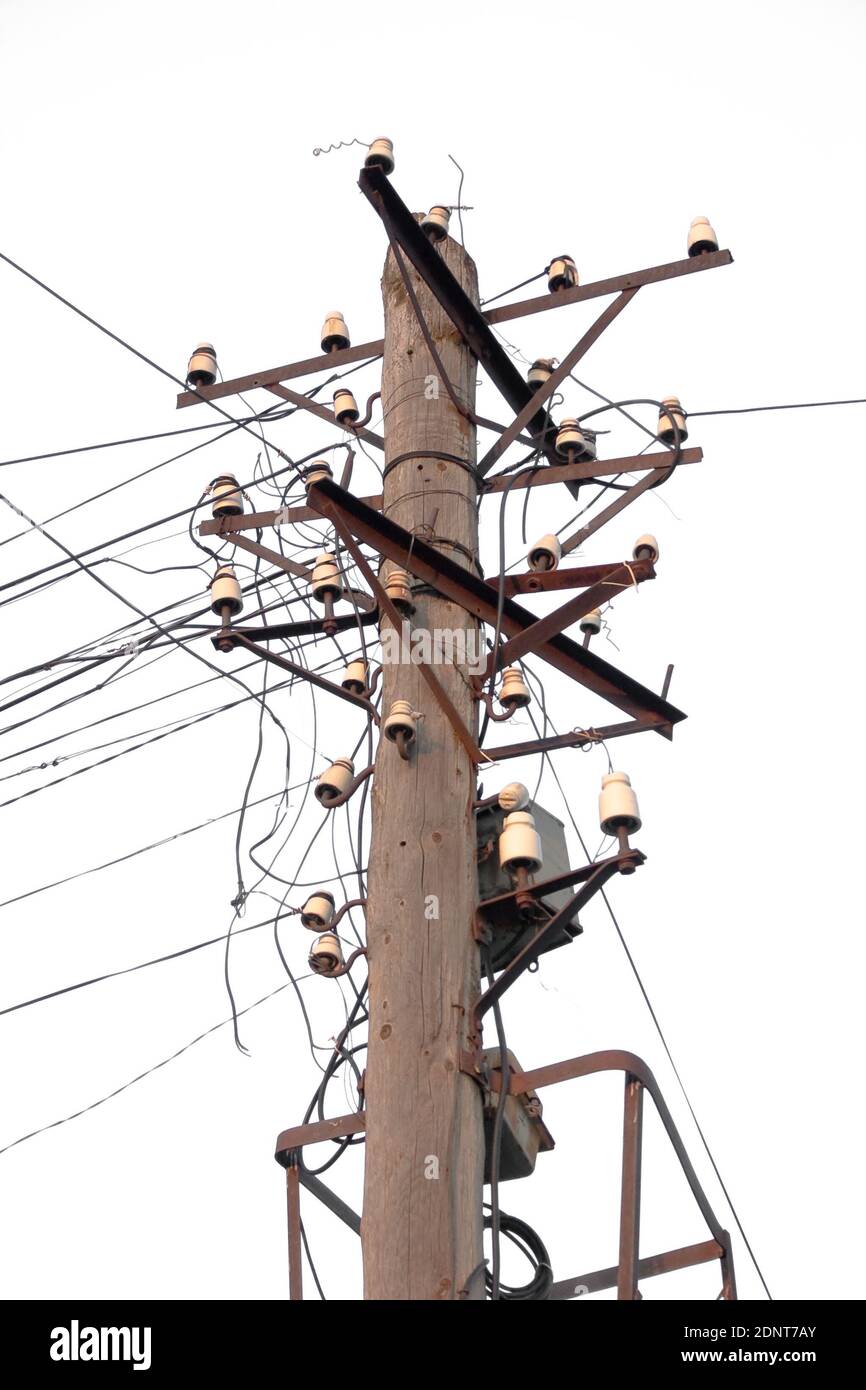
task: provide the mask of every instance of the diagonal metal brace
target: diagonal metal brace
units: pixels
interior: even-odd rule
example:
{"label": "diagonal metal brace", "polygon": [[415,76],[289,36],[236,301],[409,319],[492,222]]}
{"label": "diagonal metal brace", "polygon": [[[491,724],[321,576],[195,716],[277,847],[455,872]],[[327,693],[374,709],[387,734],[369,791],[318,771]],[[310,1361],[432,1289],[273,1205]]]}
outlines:
{"label": "diagonal metal brace", "polygon": [[[513,410],[520,411],[532,397],[531,389],[488,325],[480,309],[473,303],[441,256],[433,247],[381,169],[364,167],[360,172],[359,186],[382,220],[387,232],[399,245]],[[551,423],[546,411],[540,409],[528,423],[530,432],[548,454],[553,455]]]}
{"label": "diagonal metal brace", "polygon": [[474,1032],[479,1033],[482,1016],[537,958],[543,949],[545,940],[569,925],[574,917],[615,873],[633,869],[645,861],[640,851],[630,850],[599,863],[579,890],[559,911],[543,924],[495,981],[482,993],[473,1010]]}
{"label": "diagonal metal brace", "polygon": [[[492,627],[497,623],[497,601],[488,583],[379,512],[371,509],[327,479],[310,486],[308,503],[340,528],[372,546],[383,556],[404,567],[441,594]],[[685,718],[685,714],[637,681],[560,633],[539,644],[534,654],[622,710],[638,718],[654,717],[659,732],[670,738],[670,726]],[[501,629],[510,637],[532,626],[536,621],[533,614],[507,597],[502,606]]]}
{"label": "diagonal metal brace", "polygon": [[303,678],[319,688],[344,700],[362,709],[378,724],[379,720],[378,712],[370,701],[363,696],[359,696],[328,680],[317,673],[277,653],[259,646],[243,633],[234,629],[229,629],[221,635],[221,640],[230,641],[233,646],[241,646],[263,659],[298,677]]}

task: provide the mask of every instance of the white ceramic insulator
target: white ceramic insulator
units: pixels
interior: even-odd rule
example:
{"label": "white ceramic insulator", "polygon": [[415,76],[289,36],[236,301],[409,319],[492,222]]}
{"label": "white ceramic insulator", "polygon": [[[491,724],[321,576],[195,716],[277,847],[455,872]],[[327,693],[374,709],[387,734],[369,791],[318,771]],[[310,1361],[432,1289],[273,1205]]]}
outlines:
{"label": "white ceramic insulator", "polygon": [[344,966],[344,960],[341,945],[337,936],[332,933],[325,933],[317,939],[312,948],[309,959],[310,968],[316,973],[326,977],[335,975]]}
{"label": "white ceramic insulator", "polygon": [[409,574],[404,570],[396,568],[390,571],[384,585],[386,594],[397,607],[409,611],[413,610],[413,605]]}
{"label": "white ceramic insulator", "polygon": [[688,237],[688,256],[695,256],[702,253],[715,251],[719,249],[716,233],[706,217],[698,216],[691,221]]}
{"label": "white ceramic insulator", "polygon": [[526,705],[530,703],[531,696],[518,667],[509,667],[502,672],[502,682],[498,695],[499,703],[506,708],[510,705]]}
{"label": "white ceramic insulator", "polygon": [[382,730],[385,736],[391,741],[395,741],[399,731],[406,733],[408,742],[414,741],[417,727],[414,713],[410,702],[402,699],[393,702],[388,715],[383,723]]}
{"label": "white ceramic insulator", "polygon": [[323,551],[319,556],[314,564],[310,583],[311,591],[314,597],[321,600],[329,593],[338,598],[342,592],[342,581],[335,556]]}
{"label": "white ceramic insulator", "polygon": [[214,518],[242,514],[244,509],[243,498],[236,478],[232,475],[221,475],[211,484],[211,492],[214,498],[212,512]]}
{"label": "white ceramic insulator", "polygon": [[529,806],[531,797],[529,790],[523,783],[513,782],[503,787],[498,795],[498,803],[501,809],[509,813],[524,810]]}
{"label": "white ceramic insulator", "polygon": [[378,165],[383,169],[386,175],[390,175],[395,167],[393,142],[385,137],[379,137],[373,141],[369,147],[365,162],[366,166]]}
{"label": "white ceramic insulator", "polygon": [[361,658],[348,663],[340,683],[343,688],[350,689],[354,686],[359,686],[362,691],[367,688],[367,665]]}
{"label": "white ceramic insulator", "polygon": [[217,378],[218,368],[215,350],[212,344],[203,342],[197,345],[188,363],[187,380],[188,384],[195,386],[209,386],[214,384]]}
{"label": "white ceramic insulator", "polygon": [[232,566],[221,566],[216,572],[210,585],[211,599],[211,611],[220,616],[222,610],[226,605],[230,608],[232,615],[240,613],[243,607],[243,602],[240,584]]}
{"label": "white ceramic insulator", "polygon": [[629,776],[623,772],[614,772],[602,777],[602,788],[599,798],[599,813],[600,827],[605,834],[615,834],[620,827],[631,833],[641,828],[641,820],[636,796],[631,786]]}
{"label": "white ceramic insulator", "polygon": [[561,545],[559,539],[552,533],[540,538],[531,548],[528,558],[529,568],[535,571],[547,572],[557,568],[561,558]]}
{"label": "white ceramic insulator", "polygon": [[[666,406],[672,415],[678,429],[680,444],[684,443],[688,437],[688,432],[685,415],[679,398],[672,396],[664,399],[662,404]],[[657,432],[659,439],[666,444],[673,445],[675,441],[675,435],[672,423],[667,413],[660,411]]]}
{"label": "white ceramic insulator", "polygon": [[504,869],[512,872],[519,868],[526,868],[529,873],[536,873],[542,868],[543,859],[540,838],[535,828],[534,817],[527,811],[518,811],[506,816],[502,832],[499,838],[499,854],[500,866]]}
{"label": "white ceramic insulator", "polygon": [[315,792],[316,798],[326,806],[331,797],[341,795],[349,789],[354,777],[354,764],[350,758],[338,758],[330,768],[318,776]]}
{"label": "white ceramic insulator", "polygon": [[450,220],[450,210],[447,206],[436,205],[423,217],[420,225],[431,241],[438,242],[443,240],[448,236]]}
{"label": "white ceramic insulator", "polygon": [[334,349],[338,350],[347,348],[351,345],[349,331],[343,315],[338,311],[334,310],[327,315],[321,330],[321,343],[322,351],[326,353]]}
{"label": "white ceramic insulator", "polygon": [[336,419],[341,423],[353,423],[359,419],[360,413],[356,400],[352,392],[345,388],[340,388],[333,394],[333,408]]}
{"label": "white ceramic insulator", "polygon": [[554,259],[548,267],[548,286],[551,293],[558,290],[577,286],[579,282],[576,264],[570,256],[561,256]]}
{"label": "white ceramic insulator", "polygon": [[308,929],[321,932],[328,927],[333,919],[335,910],[335,901],[331,894],[323,890],[310,896],[305,903],[301,912],[301,923]]}
{"label": "white ceramic insulator", "polygon": [[654,565],[658,560],[660,552],[658,542],[652,534],[647,533],[639,537],[634,545],[632,554],[635,560],[649,558]]}

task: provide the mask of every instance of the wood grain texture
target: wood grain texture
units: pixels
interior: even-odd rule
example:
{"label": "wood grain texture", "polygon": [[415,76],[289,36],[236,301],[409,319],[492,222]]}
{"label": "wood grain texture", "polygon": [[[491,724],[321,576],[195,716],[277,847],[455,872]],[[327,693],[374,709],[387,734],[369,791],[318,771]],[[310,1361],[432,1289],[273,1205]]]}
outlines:
{"label": "wood grain texture", "polygon": [[[423,714],[409,763],[402,761],[394,744],[382,740],[376,762],[367,914],[370,982],[370,1035],[366,1080],[367,1127],[362,1235],[366,1299],[384,1300],[483,1298],[482,1195],[484,1141],[480,1090],[457,1064],[478,982],[478,952],[471,931],[477,896],[473,810],[475,779],[473,765],[415,667],[386,664],[383,676],[383,713],[395,699],[406,699]],[[426,345],[392,254],[384,271],[385,343],[382,392],[387,462],[411,450],[438,451],[476,462],[475,428],[455,409]],[[461,466],[441,459],[407,458],[388,474],[384,486],[383,512],[464,564],[467,558],[446,543],[455,542],[477,558],[476,480]],[[461,402],[474,409],[476,363],[436,301],[410,267],[413,283],[443,364]],[[433,594],[419,593],[411,626],[477,632],[476,622],[460,607]],[[438,664],[435,671],[472,733],[477,733],[477,711],[463,666]],[[472,260],[449,237],[442,254],[466,291],[478,302],[477,275]]]}

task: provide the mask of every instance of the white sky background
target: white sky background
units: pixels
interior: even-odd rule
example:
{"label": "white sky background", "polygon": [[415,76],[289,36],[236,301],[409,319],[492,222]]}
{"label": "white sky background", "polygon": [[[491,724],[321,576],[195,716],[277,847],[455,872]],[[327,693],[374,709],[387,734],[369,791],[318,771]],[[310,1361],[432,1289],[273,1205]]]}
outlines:
{"label": "white sky background", "polygon": [[[558,5],[321,6],[3,3],[0,21],[4,211],[0,248],[178,376],[198,338],[213,339],[226,377],[315,354],[325,311],[339,305],[357,343],[380,336],[384,230],[356,186],[359,147],[313,159],[314,146],[386,133],[396,142],[395,187],[413,210],[457,198],[452,154],[464,165],[465,237],[488,297],[570,251],[584,282],[682,257],[690,218],[705,212],[736,264],[643,290],[577,370],[612,398],[678,394],[689,410],[862,396],[862,4]],[[775,1296],[863,1296],[850,1211],[863,1141],[855,1060],[861,1039],[860,757],[862,446],[866,407],[694,420],[691,438],[707,455],[586,544],[587,563],[622,558],[647,528],[661,540],[658,580],[615,604],[608,658],[656,689],[673,660],[672,700],[690,715],[671,743],[643,736],[613,749],[640,795],[646,867],[610,887],[613,902],[747,1231]],[[276,1132],[299,1121],[318,1077],[290,988],[241,1021],[251,1059],[235,1052],[229,1027],[99,1110],[0,1155],[0,1286],[5,1296],[286,1297],[284,1191],[272,1154]],[[223,933],[232,917],[234,817],[206,831],[0,911],[0,1006]],[[237,808],[257,744],[256,704],[235,711],[1,810],[4,900]],[[228,1016],[220,946],[2,1018],[0,1145],[93,1102]],[[173,385],[0,263],[3,459],[206,422],[205,407],[175,415]],[[640,1053],[654,1069],[723,1225],[734,1228],[602,904],[584,914],[585,934],[507,996],[507,1037],[525,1067],[614,1045]],[[558,1142],[532,1181],[503,1187],[503,1206],[538,1226],[561,1278],[616,1261],[621,1083],[612,1076],[545,1091],[545,1117]],[[0,758],[50,737],[47,747],[0,762],[2,802],[106,754],[15,777],[18,770],[236,698],[226,679],[80,734],[66,731],[207,677],[193,657],[175,651],[151,669],[0,738]],[[237,434],[48,526],[78,550],[190,505],[223,468],[251,477],[257,444]],[[4,669],[15,673],[102,636],[135,616],[82,574],[2,610]],[[0,469],[0,489],[40,521],[202,440],[199,435]],[[653,1119],[648,1118],[642,1254],[705,1238],[706,1231]],[[328,1296],[359,1296],[359,1242],[308,1199],[304,1219]],[[504,326],[525,356],[564,354],[604,306],[599,300]],[[146,612],[204,590],[204,570],[145,576],[109,563],[95,571]],[[268,928],[237,939],[231,970],[240,1007],[285,981]],[[574,813],[594,853],[602,752],[556,756]],[[322,815],[309,804],[277,870],[308,884],[334,871],[328,826],[299,875],[297,862]],[[272,701],[292,735],[292,783],[311,775],[311,698],[307,686]],[[551,673],[548,704],[558,729],[602,721],[611,711]],[[320,752],[345,753],[362,727],[345,705],[318,698]],[[0,584],[61,557],[38,533],[0,548]],[[303,983],[317,1042],[326,1044],[344,1018],[336,984]],[[298,457],[335,440],[326,426],[298,418],[267,427],[268,438]],[[709,1266],[645,1285],[645,1297],[716,1296],[718,1269]],[[532,496],[529,539],[567,520],[572,499],[551,487]],[[125,558],[149,568],[204,560],[182,534]],[[281,741],[268,729],[254,797],[281,787]],[[644,439],[612,414],[601,454],[636,452]],[[94,683],[91,675],[3,715],[4,727]],[[332,1174],[337,1189],[358,1206],[362,1155],[350,1154]],[[281,936],[291,967],[302,973],[309,934],[287,922]],[[496,573],[495,503],[486,503],[482,563]],[[735,1239],[741,1295],[761,1294],[741,1239]],[[508,410],[485,380],[478,410],[505,420]],[[536,767],[509,763],[487,781],[535,780]],[[353,488],[375,492],[374,468],[359,456]],[[519,505],[512,504],[508,562],[520,558]],[[591,408],[592,400],[570,383],[563,414]],[[379,386],[374,367],[353,378],[360,398]],[[244,921],[271,916],[271,899],[255,897]],[[546,781],[538,799],[562,817],[556,786]],[[250,839],[268,829],[268,808],[250,814]],[[339,868],[351,867],[341,812]],[[0,508],[3,538],[23,524]],[[335,1083],[328,1107],[349,1108]]]}

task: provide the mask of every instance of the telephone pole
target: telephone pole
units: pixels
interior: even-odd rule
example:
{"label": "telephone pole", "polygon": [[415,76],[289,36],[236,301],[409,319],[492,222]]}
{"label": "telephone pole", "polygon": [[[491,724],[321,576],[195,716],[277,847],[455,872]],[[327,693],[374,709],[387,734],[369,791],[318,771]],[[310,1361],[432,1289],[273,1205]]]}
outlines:
{"label": "telephone pole", "polygon": [[[372,793],[373,815],[367,907],[370,1024],[365,1091],[367,1113],[362,1247],[366,1299],[448,1299],[485,1296],[482,1262],[482,1194],[484,1146],[481,1090],[458,1064],[479,983],[479,953],[471,928],[478,895],[474,819],[475,769],[468,754],[419,673],[405,658],[383,667],[383,713],[400,698],[422,713],[409,763],[401,760],[393,743],[380,740]],[[476,462],[475,425],[456,409],[429,349],[393,249],[388,255],[382,280],[385,318],[382,399],[385,423],[384,515],[462,564],[477,569],[476,480],[469,468]],[[475,358],[424,282],[404,262],[420,311],[457,398],[470,413],[475,408]],[[468,633],[471,647],[479,626],[465,609],[414,583],[412,628]],[[435,672],[467,728],[475,734],[477,716],[458,642],[454,664],[437,664]],[[441,243],[444,261],[474,303],[478,304],[477,269],[462,247],[450,238]]]}
{"label": "telephone pole", "polygon": [[[368,1061],[354,1111],[324,1117],[324,1089],[346,1057],[342,1033],[316,1097],[320,1116],[279,1133],[275,1157],[286,1172],[291,1298],[302,1299],[301,1188],[361,1237],[367,1300],[483,1299],[482,1185],[528,1176],[553,1145],[536,1091],[598,1073],[620,1072],[625,1080],[618,1264],[556,1281],[541,1236],[494,1208],[491,1297],[501,1297],[496,1254],[500,1237],[520,1228],[534,1276],[508,1298],[565,1299],[614,1287],[625,1301],[639,1298],[642,1279],[718,1259],[724,1300],[736,1298],[731,1241],[705,1197],[651,1070],[642,1059],[622,1050],[596,1052],[524,1070],[512,1056],[504,1066],[483,1049],[483,1021],[545,952],[573,943],[583,931],[577,916],[615,875],[631,876],[647,858],[628,838],[642,826],[629,776],[611,769],[602,779],[599,827],[617,843],[607,856],[572,866],[560,827],[519,781],[479,798],[478,767],[653,732],[669,740],[685,714],[669,702],[670,665],[659,694],[588,647],[606,605],[655,576],[660,547],[652,535],[639,536],[628,559],[559,564],[645,494],[703,458],[701,448],[687,448],[687,414],[677,397],[609,402],[556,424],[549,411],[556,390],[643,287],[732,263],[705,217],[692,220],[684,259],[580,285],[573,258],[559,255],[546,267],[548,293],[480,311],[475,264],[448,234],[448,208],[413,216],[389,179],[394,167],[391,141],[379,139],[370,146],[358,184],[384,226],[390,245],[383,278],[384,338],[352,346],[342,315],[331,313],[323,329],[321,355],[220,382],[212,347],[197,348],[179,408],[259,388],[385,453],[382,493],[360,498],[351,489],[354,450],[350,449],[339,480],[321,458],[304,475],[307,505],[245,513],[241,486],[232,476],[215,479],[213,517],[198,528],[307,582],[324,615],[248,626],[232,622],[243,604],[232,566],[220,565],[212,582],[213,644],[223,653],[239,646],[362,712],[380,731],[375,763],[356,774],[352,762],[340,757],[316,780],[315,799],[333,813],[373,774],[367,898],[342,904],[322,889],[287,911],[318,933],[309,961],[314,973],[335,979],[367,958]],[[478,499],[534,487],[568,489],[636,474],[566,540],[547,534],[529,551],[527,572],[483,577],[478,562]],[[649,1092],[711,1238],[640,1258],[641,1118],[644,1091]],[[528,655],[620,710],[620,721],[532,739],[478,745],[480,711],[502,725],[532,697],[518,667]],[[561,360],[538,359],[524,378],[496,335],[495,325],[598,298],[610,300]],[[270,646],[314,633],[359,632],[376,624],[382,641],[378,672],[354,659],[338,683]],[[381,394],[384,437],[370,428],[375,392],[362,412],[349,389],[335,390],[333,410],[284,383],[378,358],[384,357]],[[305,1146],[365,1136],[364,1205],[361,1217],[303,1161]],[[618,458],[598,458],[594,417],[632,405],[658,408],[657,450]],[[311,520],[327,522],[336,548],[308,566],[262,542],[263,531]],[[488,374],[512,417],[504,425],[474,412],[477,370]],[[338,932],[346,911],[364,906],[368,941],[344,960]],[[490,471],[516,442],[532,445],[532,463]],[[560,594],[556,608],[539,617],[519,599]],[[491,976],[482,988],[478,942],[489,947]],[[480,460],[476,455],[476,426],[495,435]],[[480,649],[485,629],[499,636],[488,654]],[[486,685],[499,674],[498,712]],[[488,1154],[484,1121],[496,1110]],[[362,586],[345,583],[353,560]],[[584,641],[569,635],[579,622]]]}

